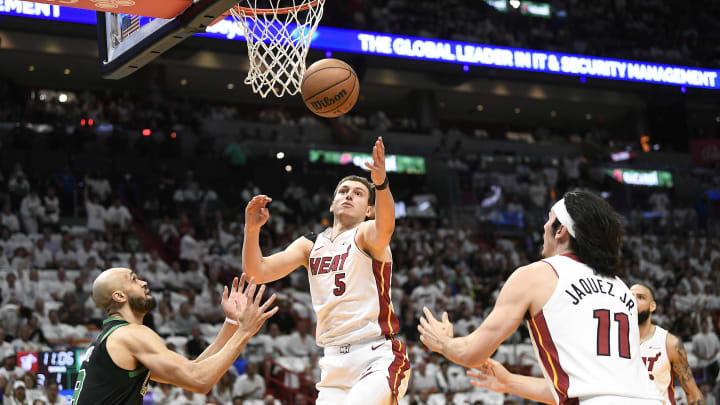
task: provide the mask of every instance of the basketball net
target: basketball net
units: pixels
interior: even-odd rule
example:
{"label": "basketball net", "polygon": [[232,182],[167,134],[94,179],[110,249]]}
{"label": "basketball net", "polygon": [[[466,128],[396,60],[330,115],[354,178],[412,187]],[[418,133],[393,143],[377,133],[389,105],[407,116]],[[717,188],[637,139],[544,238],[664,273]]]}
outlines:
{"label": "basketball net", "polygon": [[264,98],[271,92],[278,98],[288,94],[293,95],[299,93],[302,78],[306,69],[305,62],[309,47],[319,22],[322,17],[325,0],[292,0],[292,7],[280,7],[281,0],[267,0],[271,8],[257,9],[258,0],[244,0],[239,2],[237,7],[230,9],[235,24],[241,26],[246,38],[249,57],[249,71],[244,83],[252,86],[253,92]]}

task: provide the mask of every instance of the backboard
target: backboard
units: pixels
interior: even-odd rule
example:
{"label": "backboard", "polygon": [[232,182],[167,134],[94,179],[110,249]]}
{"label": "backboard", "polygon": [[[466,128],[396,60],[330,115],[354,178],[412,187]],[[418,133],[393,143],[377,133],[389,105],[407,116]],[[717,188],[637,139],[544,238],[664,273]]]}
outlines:
{"label": "backboard", "polygon": [[145,2],[166,5],[173,8],[167,14],[180,10],[178,15],[172,18],[160,18],[141,16],[116,12],[97,11],[97,20],[100,67],[103,77],[110,79],[119,79],[131,74],[180,42],[196,33],[203,32],[215,20],[237,4],[237,0],[187,0],[186,8],[178,7],[177,1],[141,0],[134,0],[134,4]]}

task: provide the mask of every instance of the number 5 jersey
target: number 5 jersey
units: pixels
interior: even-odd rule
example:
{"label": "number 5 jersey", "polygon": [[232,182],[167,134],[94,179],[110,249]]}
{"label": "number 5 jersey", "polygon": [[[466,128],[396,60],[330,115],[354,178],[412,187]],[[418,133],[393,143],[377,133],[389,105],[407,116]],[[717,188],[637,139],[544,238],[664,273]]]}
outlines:
{"label": "number 5 jersey", "polygon": [[357,246],[355,239],[358,226],[336,236],[334,240],[330,240],[331,228],[316,236],[309,258],[308,272],[312,304],[317,316],[316,342],[322,347],[364,342],[383,336],[389,337],[398,332],[400,323],[393,310],[390,292],[392,262],[383,262],[375,260]]}

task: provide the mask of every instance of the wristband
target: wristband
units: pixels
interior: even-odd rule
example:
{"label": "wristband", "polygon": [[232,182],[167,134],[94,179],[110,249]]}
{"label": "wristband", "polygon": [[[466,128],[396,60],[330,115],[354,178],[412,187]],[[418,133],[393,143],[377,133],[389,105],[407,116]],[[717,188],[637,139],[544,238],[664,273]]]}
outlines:
{"label": "wristband", "polygon": [[237,321],[235,320],[229,319],[231,318],[226,317],[225,322],[226,323],[228,323],[234,325],[239,325]]}
{"label": "wristband", "polygon": [[386,174],[386,177],[384,181],[381,185],[374,184],[376,190],[383,190],[387,188],[389,184],[389,180]]}

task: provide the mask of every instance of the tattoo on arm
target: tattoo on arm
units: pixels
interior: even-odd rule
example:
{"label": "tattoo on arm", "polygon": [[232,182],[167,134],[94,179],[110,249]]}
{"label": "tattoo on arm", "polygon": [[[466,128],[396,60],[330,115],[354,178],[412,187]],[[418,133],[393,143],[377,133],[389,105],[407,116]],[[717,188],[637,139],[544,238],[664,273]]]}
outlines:
{"label": "tattoo on arm", "polygon": [[675,362],[672,366],[674,372],[680,383],[684,385],[688,380],[694,379],[692,372],[688,364],[687,359],[687,355],[682,342],[680,340],[675,347],[679,357],[679,361]]}
{"label": "tattoo on arm", "polygon": [[[687,355],[682,342],[678,338],[678,342],[675,348],[679,357],[678,361],[672,363],[672,368],[675,375],[686,393],[689,394],[688,384],[692,381],[692,386],[697,390],[692,372],[687,360]],[[687,405],[705,405],[706,403],[701,394],[700,398]]]}

